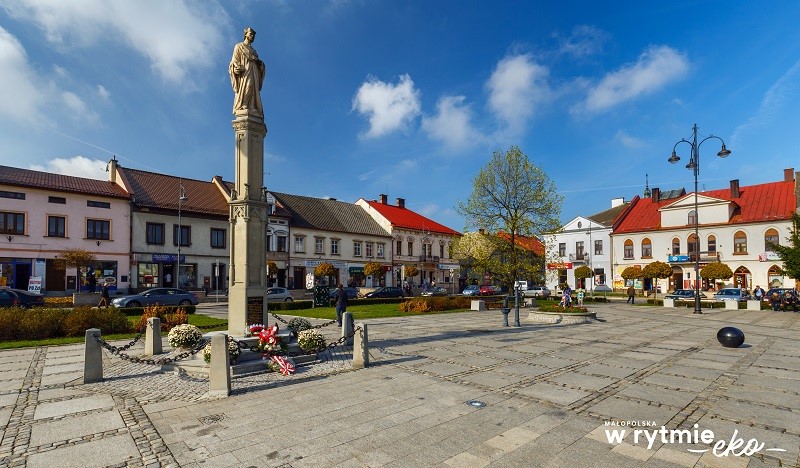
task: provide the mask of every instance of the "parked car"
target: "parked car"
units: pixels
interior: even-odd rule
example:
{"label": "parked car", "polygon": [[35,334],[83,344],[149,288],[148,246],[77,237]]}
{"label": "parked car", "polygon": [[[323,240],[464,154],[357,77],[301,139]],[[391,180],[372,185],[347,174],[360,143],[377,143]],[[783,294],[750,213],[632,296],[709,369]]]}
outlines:
{"label": "parked car", "polygon": [[502,289],[498,286],[490,285],[482,285],[484,286],[480,286],[479,293],[481,295],[495,295],[500,293]]}
{"label": "parked car", "polygon": [[185,306],[198,304],[199,300],[196,294],[181,289],[173,288],[152,288],[136,294],[114,297],[111,301],[111,305],[115,307],[136,307],[152,305],[178,305]]}
{"label": "parked car", "polygon": [[400,298],[404,297],[402,288],[398,287],[381,287],[365,295],[366,298]]}
{"label": "parked car", "polygon": [[427,291],[425,291],[420,294],[423,296],[447,296],[448,292],[445,288],[436,286],[438,287],[435,287],[431,288]]}
{"label": "parked car", "polygon": [[749,299],[750,297],[749,293],[745,290],[741,288],[723,288],[713,295],[713,298],[717,301],[731,300],[740,301]]}
{"label": "parked car", "polygon": [[593,287],[593,291],[596,292],[613,292],[613,288],[605,284],[599,284],[601,285],[596,285]]}
{"label": "parked car", "polygon": [[266,299],[267,303],[284,302],[293,302],[293,296],[291,292],[287,289],[282,287],[273,287],[267,289]]}
{"label": "parked car", "polygon": [[32,294],[22,290],[10,288],[0,288],[0,307],[15,307],[28,308],[38,306],[44,306],[44,297],[40,295]]}
{"label": "parked car", "polygon": [[[694,299],[694,289],[678,289],[670,293],[665,296],[665,299],[688,300]],[[700,298],[703,299],[707,298],[707,295],[701,291],[700,294]]]}
{"label": "parked car", "polygon": [[777,292],[780,297],[784,296],[786,291],[790,291],[793,295],[797,296],[797,292],[791,288],[770,288],[766,293],[763,299],[762,298],[763,302],[769,302],[770,298],[773,293]]}
{"label": "parked car", "polygon": [[523,291],[523,296],[526,297],[547,298],[551,295],[551,291],[545,286],[530,286],[529,288]]}
{"label": "parked car", "polygon": [[467,296],[472,296],[479,295],[480,293],[480,287],[477,285],[469,285],[462,291],[462,295]]}
{"label": "parked car", "polygon": [[[359,293],[357,288],[353,287],[343,287],[343,289],[347,295],[348,299],[355,299],[359,297]],[[329,298],[334,300],[336,292],[338,288],[332,288],[329,292]]]}

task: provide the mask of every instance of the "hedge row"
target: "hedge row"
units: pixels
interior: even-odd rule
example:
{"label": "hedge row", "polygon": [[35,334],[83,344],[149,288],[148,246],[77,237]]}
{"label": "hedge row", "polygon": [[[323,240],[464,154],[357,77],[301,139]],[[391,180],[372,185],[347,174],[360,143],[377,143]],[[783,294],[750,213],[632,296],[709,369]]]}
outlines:
{"label": "hedge row", "polygon": [[71,309],[51,308],[36,308],[32,309],[6,308],[0,309],[0,340],[16,340],[39,339],[84,335],[86,330],[90,328],[99,328],[103,334],[124,333],[131,331],[127,316],[119,310],[111,308],[99,309],[86,306]]}
{"label": "hedge row", "polygon": [[158,305],[156,306],[130,307],[116,309],[124,313],[127,316],[140,316],[144,314],[145,310],[149,307],[157,307],[161,308],[166,309],[166,313],[170,313],[172,314],[177,313],[181,308],[188,315],[194,314],[196,310],[196,306],[192,305],[186,306],[164,306]]}
{"label": "hedge row", "polygon": [[426,312],[452,310],[470,308],[470,299],[466,297],[415,297],[404,301],[400,305],[400,311],[405,312]]}

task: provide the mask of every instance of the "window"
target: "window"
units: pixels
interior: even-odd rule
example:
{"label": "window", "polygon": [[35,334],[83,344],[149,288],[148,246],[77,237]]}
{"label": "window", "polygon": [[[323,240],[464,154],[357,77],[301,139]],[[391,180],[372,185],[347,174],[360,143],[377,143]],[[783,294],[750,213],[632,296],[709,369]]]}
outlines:
{"label": "window", "polygon": [[409,240],[408,243],[408,254],[409,256],[413,256],[413,247],[414,243],[413,240]]}
{"label": "window", "polygon": [[0,198],[8,198],[12,199],[25,200],[25,193],[8,191],[0,191]]}
{"label": "window", "polygon": [[266,252],[271,252],[272,250],[272,235],[269,233],[266,234],[265,244],[265,248]]}
{"label": "window", "polygon": [[211,248],[219,248],[223,249],[226,248],[226,230],[218,228],[211,228]]}
{"label": "window", "polygon": [[110,209],[110,202],[104,202],[89,200],[87,200],[87,206],[90,207],[94,207],[101,208]]}
{"label": "window", "polygon": [[432,258],[432,248],[431,244],[422,244],[422,255],[426,256],[427,260]]}
{"label": "window", "polygon": [[356,256],[361,256],[362,254],[362,242],[360,241],[353,241],[353,255]]}
{"label": "window", "polygon": [[774,246],[779,245],[779,235],[777,230],[771,228],[766,231],[765,236],[765,250],[769,252],[774,251]]}
{"label": "window", "polygon": [[562,257],[566,256],[566,243],[559,243],[558,252],[559,250],[559,256]]}
{"label": "window", "polygon": [[279,252],[286,252],[288,251],[287,244],[287,236],[279,236],[281,235],[277,236],[277,247],[276,251]]}
{"label": "window", "polygon": [[296,235],[295,238],[294,247],[294,251],[297,253],[305,253],[305,236],[300,236]]}
{"label": "window", "polygon": [[331,255],[339,255],[339,239],[331,239],[330,245],[331,249]]}
{"label": "window", "polygon": [[66,204],[66,199],[65,197],[61,197],[50,196],[48,197],[48,201],[49,203],[62,204]]}
{"label": "window", "polygon": [[325,253],[324,242],[324,237],[315,237],[315,253],[318,254],[323,254]]}
{"label": "window", "polygon": [[673,238],[672,243],[672,255],[680,255],[680,239],[676,237],[677,238]]}
{"label": "window", "polygon": [[734,254],[747,254],[747,234],[743,231],[737,231],[734,235]]}
{"label": "window", "polygon": [[695,210],[690,210],[688,214],[687,224],[692,226],[696,223],[697,219]]}
{"label": "window", "polygon": [[688,253],[694,260],[694,256],[698,254],[699,249],[698,240],[694,233],[691,233],[688,239],[687,246]]}
{"label": "window", "polygon": [[173,229],[173,245],[178,245],[178,241],[180,240],[180,246],[191,246],[191,226],[187,226],[183,225],[180,226],[180,236],[179,233],[179,226],[174,224]]}
{"label": "window", "polygon": [[22,235],[24,234],[25,220],[25,215],[21,213],[0,212],[0,233],[7,234],[15,234]]}
{"label": "window", "polygon": [[707,242],[708,248],[707,248],[709,255],[713,255],[716,254],[716,239],[714,235],[709,235]]}
{"label": "window", "polygon": [[146,244],[154,244],[163,245],[165,242],[165,225],[162,223],[146,223]]}
{"label": "window", "polygon": [[652,244],[650,239],[645,237],[642,241],[641,246],[641,257],[644,258],[652,258]]}
{"label": "window", "polygon": [[400,240],[399,239],[396,243],[396,255],[402,255],[402,241]]}
{"label": "window", "polygon": [[87,232],[86,239],[110,240],[110,221],[104,220],[87,219],[86,224],[87,228]]}
{"label": "window", "polygon": [[627,259],[633,259],[634,257],[634,245],[632,240],[628,239],[624,241],[624,258]]}
{"label": "window", "polygon": [[365,253],[366,257],[373,257],[374,247],[374,243],[368,241],[365,245]]}
{"label": "window", "polygon": [[576,260],[580,260],[584,259],[584,242],[582,241],[577,241],[575,245],[576,249]]}
{"label": "window", "polygon": [[563,285],[567,284],[568,278],[567,273],[568,269],[559,269],[559,285]]}
{"label": "window", "polygon": [[65,237],[65,217],[57,216],[48,216],[48,237]]}
{"label": "window", "polygon": [[594,251],[595,255],[603,255],[603,241],[601,240],[595,240],[594,243]]}
{"label": "window", "polygon": [[377,247],[377,257],[380,258],[384,258],[385,254],[385,244],[383,243],[378,243],[376,247]]}
{"label": "window", "polygon": [[445,257],[444,250],[444,245],[442,244],[440,244],[440,258],[444,258]]}

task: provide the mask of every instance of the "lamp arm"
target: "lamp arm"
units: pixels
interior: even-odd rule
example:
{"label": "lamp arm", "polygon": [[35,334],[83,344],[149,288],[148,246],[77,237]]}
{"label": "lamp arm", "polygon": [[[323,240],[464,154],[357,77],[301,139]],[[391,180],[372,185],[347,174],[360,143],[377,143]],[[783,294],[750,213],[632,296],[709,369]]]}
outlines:
{"label": "lamp arm", "polygon": [[680,143],[686,143],[690,145],[691,146],[693,146],[692,142],[689,141],[685,139],[682,139],[675,143],[675,144],[673,147],[673,151],[674,153],[677,147]]}
{"label": "lamp arm", "polygon": [[724,146],[725,143],[723,139],[719,137],[714,135],[709,135],[700,141],[697,145],[698,149],[699,148],[701,144],[707,140],[712,139],[716,139],[720,141]]}

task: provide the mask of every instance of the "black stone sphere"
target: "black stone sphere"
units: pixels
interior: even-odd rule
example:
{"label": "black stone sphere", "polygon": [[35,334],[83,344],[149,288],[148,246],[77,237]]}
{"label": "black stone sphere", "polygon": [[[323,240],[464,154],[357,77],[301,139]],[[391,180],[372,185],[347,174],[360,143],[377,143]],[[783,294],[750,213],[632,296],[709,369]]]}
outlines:
{"label": "black stone sphere", "polygon": [[737,348],[743,344],[745,340],[745,336],[743,332],[739,329],[734,327],[723,327],[718,331],[717,336],[718,341],[725,347],[733,348]]}

